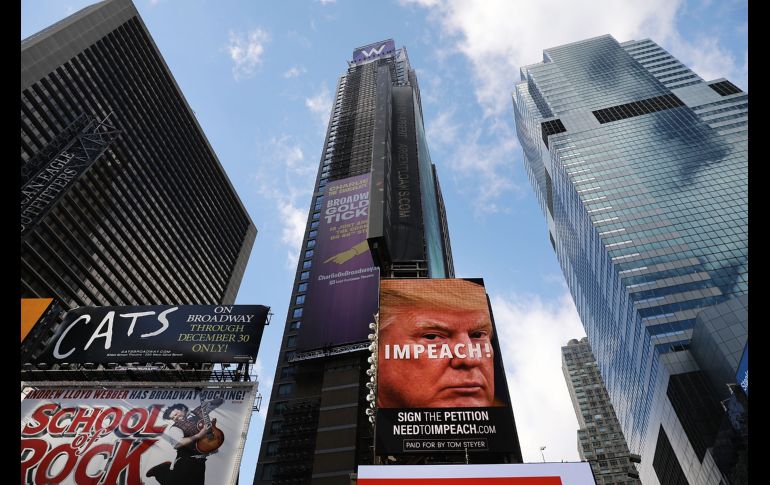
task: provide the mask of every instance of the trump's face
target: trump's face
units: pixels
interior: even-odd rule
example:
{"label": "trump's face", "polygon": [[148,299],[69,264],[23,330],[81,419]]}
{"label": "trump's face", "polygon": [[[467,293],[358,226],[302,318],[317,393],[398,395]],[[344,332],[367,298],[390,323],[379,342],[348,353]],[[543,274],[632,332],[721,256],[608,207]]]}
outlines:
{"label": "trump's face", "polygon": [[[380,322],[378,386],[378,404],[382,407],[485,407],[494,406],[494,367],[491,342],[492,328],[488,313],[483,310],[458,311],[441,308],[410,308],[392,312]],[[394,358],[394,345],[411,347],[410,358]],[[415,359],[414,348],[420,345],[427,349],[432,343],[435,351],[432,359],[427,350]],[[388,350],[390,358],[386,359],[386,346],[390,346]],[[451,358],[446,349],[452,350]],[[481,352],[471,352],[475,348]]]}

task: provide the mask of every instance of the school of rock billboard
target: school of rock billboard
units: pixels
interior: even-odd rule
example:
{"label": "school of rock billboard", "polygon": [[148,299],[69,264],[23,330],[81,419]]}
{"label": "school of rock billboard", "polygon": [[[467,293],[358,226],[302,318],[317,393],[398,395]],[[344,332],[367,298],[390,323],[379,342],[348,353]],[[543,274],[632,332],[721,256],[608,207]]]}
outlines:
{"label": "school of rock billboard", "polygon": [[236,483],[241,455],[255,396],[254,382],[201,388],[127,387],[35,387],[21,400],[21,483],[33,485],[52,484],[94,485],[99,484],[172,484],[187,485],[194,483],[217,485]]}
{"label": "school of rock billboard", "polygon": [[369,333],[368,324],[374,321],[374,315],[377,311],[379,268],[374,265],[367,241],[371,173],[330,182],[327,187],[317,233],[312,267],[302,317],[302,331],[299,336],[297,349],[302,351],[366,341]]}
{"label": "school of rock billboard", "polygon": [[379,466],[359,466],[357,474],[358,485],[430,485],[438,483],[447,485],[596,485],[589,462],[562,463],[502,464],[478,465],[421,465]]}
{"label": "school of rock billboard", "polygon": [[518,442],[500,353],[485,289],[481,280],[447,279],[393,279],[381,281],[378,338],[377,402],[375,451],[378,455],[459,452],[518,452]]}
{"label": "school of rock billboard", "polygon": [[208,363],[251,362],[255,360],[269,310],[265,305],[158,305],[154,306],[109,307],[80,307],[67,313],[57,332],[37,360],[48,364],[59,363],[91,363],[168,362]]}

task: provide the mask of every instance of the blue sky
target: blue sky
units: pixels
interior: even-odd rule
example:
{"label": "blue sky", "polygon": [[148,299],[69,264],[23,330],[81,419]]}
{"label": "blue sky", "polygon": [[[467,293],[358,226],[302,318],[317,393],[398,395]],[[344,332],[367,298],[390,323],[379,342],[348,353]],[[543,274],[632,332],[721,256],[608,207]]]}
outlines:
{"label": "blue sky", "polygon": [[[274,317],[263,338],[258,359],[263,409],[253,415],[241,469],[241,484],[252,481],[301,239],[336,82],[355,47],[391,37],[398,47],[406,46],[420,84],[429,147],[438,171],[446,204],[457,277],[484,277],[495,315],[525,461],[541,461],[540,445],[548,461],[577,460],[576,439],[577,424],[560,368],[560,346],[584,334],[550,244],[545,224],[522,164],[522,154],[515,135],[511,97],[513,83],[519,81],[518,66],[539,62],[545,48],[608,33],[620,41],[649,37],[666,48],[706,80],[724,77],[748,91],[747,0],[646,0],[483,1],[437,0],[363,1],[343,0],[284,1],[134,0],[137,8],[259,231],[236,303],[271,305]],[[22,39],[90,4],[92,0],[22,0],[21,32]]]}

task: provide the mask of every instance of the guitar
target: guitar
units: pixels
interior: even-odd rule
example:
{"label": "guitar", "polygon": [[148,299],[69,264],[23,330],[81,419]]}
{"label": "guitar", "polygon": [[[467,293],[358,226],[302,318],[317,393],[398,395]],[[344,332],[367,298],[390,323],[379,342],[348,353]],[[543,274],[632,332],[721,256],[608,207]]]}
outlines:
{"label": "guitar", "polygon": [[208,402],[204,402],[202,396],[199,396],[201,403],[201,414],[203,419],[198,421],[198,429],[201,430],[205,428],[209,428],[205,435],[196,442],[195,446],[198,452],[203,453],[212,453],[218,449],[224,443],[224,435],[223,431],[216,427],[216,419],[211,420],[208,413]]}

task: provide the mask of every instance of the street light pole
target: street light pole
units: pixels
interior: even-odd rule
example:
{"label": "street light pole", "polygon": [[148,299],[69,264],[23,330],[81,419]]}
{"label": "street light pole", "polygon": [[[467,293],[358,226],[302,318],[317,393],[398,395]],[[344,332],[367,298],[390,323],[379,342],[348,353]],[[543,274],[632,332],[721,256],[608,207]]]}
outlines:
{"label": "street light pole", "polygon": [[545,463],[544,453],[543,452],[546,447],[547,446],[542,446],[538,449],[540,449],[542,458],[544,463]]}

